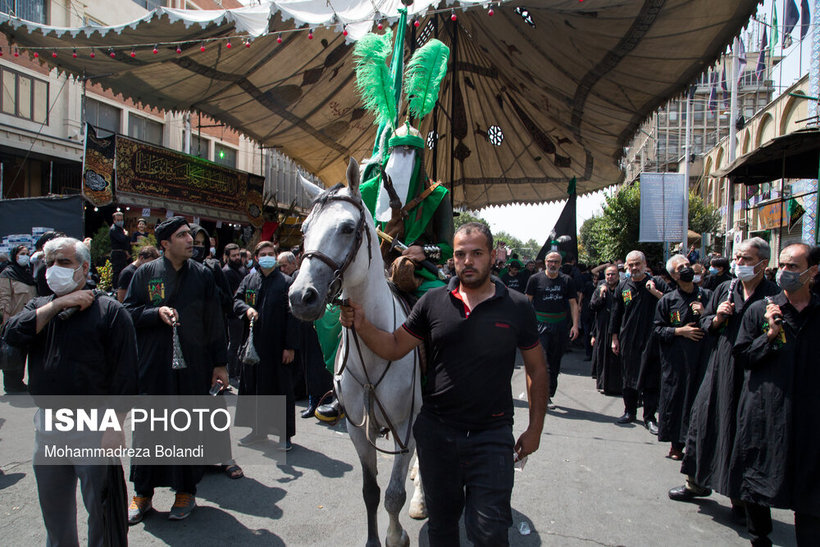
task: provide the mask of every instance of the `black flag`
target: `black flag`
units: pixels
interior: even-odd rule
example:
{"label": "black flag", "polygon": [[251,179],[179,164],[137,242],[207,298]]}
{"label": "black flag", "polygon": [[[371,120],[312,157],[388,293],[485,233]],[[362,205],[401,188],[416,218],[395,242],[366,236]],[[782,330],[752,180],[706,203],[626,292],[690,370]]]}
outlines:
{"label": "black flag", "polygon": [[569,198],[552,231],[537,256],[535,260],[544,260],[547,253],[556,250],[561,253],[564,262],[571,259],[577,259],[578,254],[577,235],[576,208],[577,197],[576,186],[576,178],[573,177],[567,190]]}

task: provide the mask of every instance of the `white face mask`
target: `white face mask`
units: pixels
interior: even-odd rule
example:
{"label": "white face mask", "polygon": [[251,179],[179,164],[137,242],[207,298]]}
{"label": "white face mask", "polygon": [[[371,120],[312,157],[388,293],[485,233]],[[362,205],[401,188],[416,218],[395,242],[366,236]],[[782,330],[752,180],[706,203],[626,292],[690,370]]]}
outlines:
{"label": "white face mask", "polygon": [[82,268],[82,265],[75,269],[55,265],[50,267],[46,271],[46,280],[49,287],[57,296],[62,296],[75,290],[80,283],[74,279],[75,273]]}
{"label": "white face mask", "polygon": [[30,264],[30,259],[29,255],[18,255],[16,259],[17,264],[22,267],[26,267]]}
{"label": "white face mask", "polygon": [[700,275],[694,275],[693,279],[693,283],[700,283],[702,279],[702,276]]}
{"label": "white face mask", "polygon": [[738,278],[742,281],[749,281],[756,276],[755,267],[763,262],[761,259],[761,261],[754,265],[747,265],[735,264],[735,273]]}

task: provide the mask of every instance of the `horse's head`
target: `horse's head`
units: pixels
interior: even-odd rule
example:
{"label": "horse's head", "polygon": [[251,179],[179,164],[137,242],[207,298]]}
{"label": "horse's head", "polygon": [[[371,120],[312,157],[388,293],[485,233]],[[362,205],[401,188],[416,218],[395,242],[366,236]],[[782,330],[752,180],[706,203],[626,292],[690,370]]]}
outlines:
{"label": "horse's head", "polygon": [[304,252],[299,274],[289,290],[289,297],[292,313],[301,320],[310,321],[318,319],[324,313],[325,305],[339,295],[343,286],[354,286],[366,280],[370,262],[373,258],[372,235],[373,228],[371,215],[365,207],[359,193],[359,166],[352,158],[347,171],[348,188],[339,184],[315,197],[311,212],[303,224]]}

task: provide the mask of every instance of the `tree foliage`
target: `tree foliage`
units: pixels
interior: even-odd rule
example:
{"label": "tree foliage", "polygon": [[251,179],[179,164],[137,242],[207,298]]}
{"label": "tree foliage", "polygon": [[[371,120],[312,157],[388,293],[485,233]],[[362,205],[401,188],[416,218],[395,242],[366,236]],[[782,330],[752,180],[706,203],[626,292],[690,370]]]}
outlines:
{"label": "tree foliage", "polygon": [[[619,258],[623,259],[629,251],[637,249],[644,252],[649,263],[653,264],[663,259],[663,247],[661,243],[639,243],[640,209],[640,192],[639,183],[623,188],[606,198],[602,215],[593,217],[584,222],[579,231],[579,252],[581,260],[594,264]],[[700,234],[714,231],[720,223],[720,213],[713,207],[709,206],[697,195],[690,193],[689,200],[689,229]]]}
{"label": "tree foliage", "polygon": [[[531,238],[527,242],[523,242],[519,239],[505,231],[501,230],[493,233],[493,237],[495,242],[503,241],[512,252],[517,254],[519,258],[531,258],[535,256],[542,245]],[[464,224],[471,222],[477,222],[485,225],[490,228],[489,224],[486,220],[467,212],[461,212],[459,215],[454,217],[454,226],[456,230]]]}

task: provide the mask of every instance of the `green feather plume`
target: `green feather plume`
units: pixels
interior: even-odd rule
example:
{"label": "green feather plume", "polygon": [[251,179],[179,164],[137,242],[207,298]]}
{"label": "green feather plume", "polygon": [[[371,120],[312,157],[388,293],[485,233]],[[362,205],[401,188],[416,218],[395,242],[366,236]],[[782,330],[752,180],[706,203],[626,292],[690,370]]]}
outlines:
{"label": "green feather plume", "polygon": [[376,124],[384,122],[394,129],[397,118],[395,92],[387,62],[388,57],[392,54],[392,31],[388,29],[383,35],[369,33],[358,41],[353,51],[357,81],[357,88],[361,96],[365,108],[376,115]]}
{"label": "green feather plume", "polygon": [[431,39],[425,45],[414,53],[405,72],[405,92],[408,102],[408,108],[411,115],[418,119],[422,118],[434,108],[439,92],[441,82],[446,73],[449,54],[449,48],[437,39]]}

